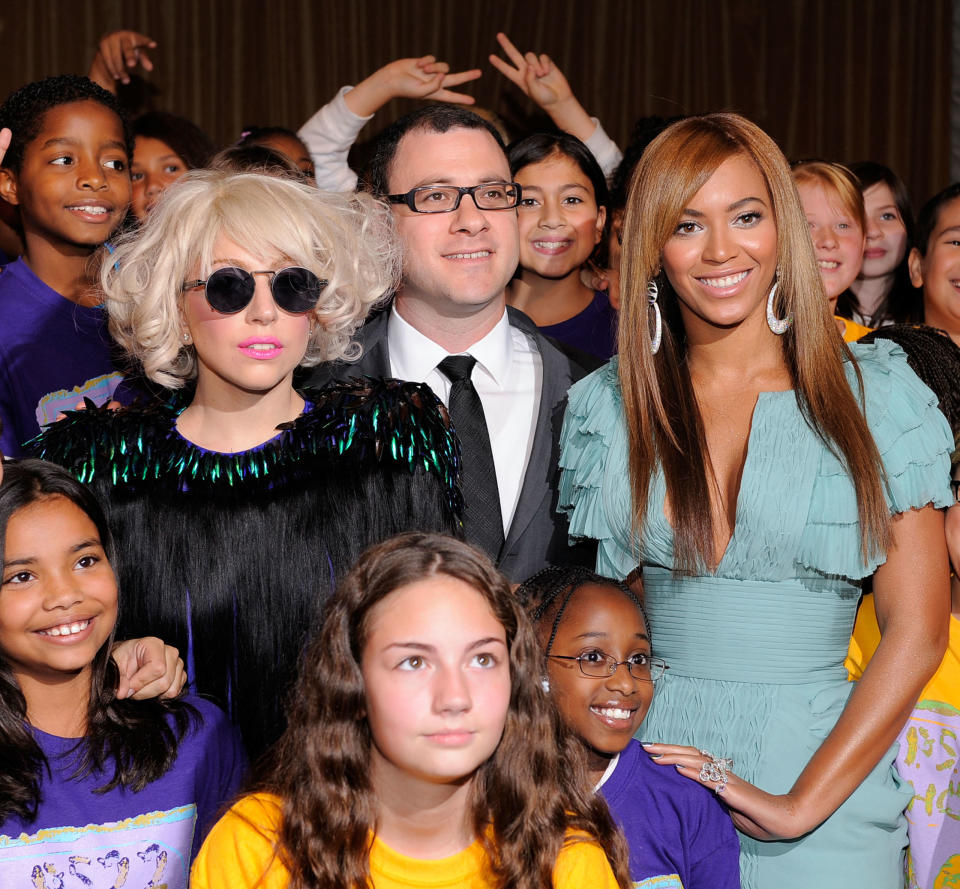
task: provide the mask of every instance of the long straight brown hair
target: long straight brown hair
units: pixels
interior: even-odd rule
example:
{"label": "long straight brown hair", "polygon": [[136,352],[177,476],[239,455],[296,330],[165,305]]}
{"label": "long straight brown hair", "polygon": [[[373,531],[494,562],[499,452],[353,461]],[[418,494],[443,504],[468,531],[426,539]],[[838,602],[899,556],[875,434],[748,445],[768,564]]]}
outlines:
{"label": "long straight brown hair", "polygon": [[[673,234],[687,204],[726,159],[739,154],[749,158],[759,170],[769,190],[777,229],[778,287],[775,311],[780,318],[792,313],[795,322],[779,339],[800,409],[809,425],[844,464],[857,496],[863,558],[886,551],[889,540],[889,512],[883,492],[884,467],[862,411],[863,387],[859,369],[832,321],[806,223],[787,162],[771,138],[753,123],[733,113],[718,113],[684,119],[670,126],[647,147],[634,173],[628,195],[623,235],[621,316],[619,327],[619,374],[628,434],[634,540],[641,541],[651,477],[658,460],[663,468],[675,532],[675,571],[699,574],[714,562],[714,538],[707,471],[708,455],[704,426],[686,361],[686,338],[676,295],[661,268],[661,250]],[[651,323],[647,286],[652,279],[658,284],[664,321],[661,347],[656,355],[651,354]],[[854,362],[860,401],[852,391],[844,371],[844,359]]]}

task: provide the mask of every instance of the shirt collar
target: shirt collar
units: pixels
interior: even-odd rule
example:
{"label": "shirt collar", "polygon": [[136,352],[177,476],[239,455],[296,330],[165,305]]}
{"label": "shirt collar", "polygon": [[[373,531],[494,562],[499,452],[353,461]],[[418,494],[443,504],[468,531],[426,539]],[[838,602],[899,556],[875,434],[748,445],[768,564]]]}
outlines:
{"label": "shirt collar", "polygon": [[[424,382],[428,376],[449,353],[441,346],[404,320],[393,305],[387,333],[391,370],[397,378],[417,382]],[[500,320],[484,337],[460,354],[470,354],[476,359],[479,366],[501,389],[508,381],[513,352],[513,341],[507,312],[505,310]]]}

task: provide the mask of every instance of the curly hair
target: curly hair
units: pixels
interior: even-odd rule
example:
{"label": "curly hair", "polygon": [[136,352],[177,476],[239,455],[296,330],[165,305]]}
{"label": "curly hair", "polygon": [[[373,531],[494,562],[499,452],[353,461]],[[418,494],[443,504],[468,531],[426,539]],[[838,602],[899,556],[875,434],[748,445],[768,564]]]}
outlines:
{"label": "curly hair", "polygon": [[[121,786],[137,792],[167,772],[176,760],[178,746],[197,712],[186,703],[175,701],[128,701],[115,698],[119,675],[110,654],[113,642],[113,632],[93,658],[86,732],[75,751],[73,779],[93,775],[103,782],[95,792],[102,793]],[[29,821],[34,819],[42,799],[42,777],[50,767],[26,720],[27,703],[6,657],[0,651],[0,760],[5,764],[0,772],[0,827],[11,815]],[[114,563],[114,544],[105,515],[93,493],[61,467],[35,458],[6,463],[0,489],[0,566],[2,562],[8,523],[18,511],[35,503],[57,497],[66,499],[80,509],[95,526],[108,561]]]}
{"label": "curly hair", "polygon": [[564,728],[539,683],[542,660],[531,625],[504,578],[486,556],[465,544],[445,535],[413,533],[396,536],[365,551],[327,605],[322,628],[304,653],[299,680],[292,694],[287,730],[279,744],[267,786],[284,801],[277,853],[291,874],[291,889],[352,889],[369,885],[370,836],[377,830],[377,803],[370,776],[371,734],[364,714],[365,694],[361,665],[372,608],[395,590],[425,578],[445,575],[464,582],[481,594],[505,630],[510,662],[511,694],[503,735],[495,753],[475,771],[469,802],[474,833],[485,844],[494,885],[507,889],[548,889],[558,854],[569,830],[581,831],[604,848],[622,887],[629,887],[625,843],[601,798],[591,793],[580,743]]}
{"label": "curly hair", "polygon": [[0,127],[11,128],[12,140],[1,165],[15,173],[20,172],[26,146],[36,138],[42,129],[46,113],[55,107],[76,102],[91,101],[99,103],[115,114],[122,123],[127,158],[132,160],[134,138],[130,124],[115,96],[87,78],[75,75],[57,75],[24,85],[9,96],[0,107]]}
{"label": "curly hair", "polygon": [[373,306],[394,288],[399,266],[399,251],[389,209],[366,195],[325,194],[297,181],[259,174],[200,170],[189,172],[167,188],[142,226],[121,236],[114,251],[102,263],[100,278],[112,335],[143,367],[148,379],[174,389],[197,374],[195,347],[182,344],[182,283],[190,277],[206,278],[212,268],[214,242],[223,234],[257,255],[280,255],[328,280],[313,315],[316,321],[302,365],[311,365],[326,360],[355,357],[360,348],[350,338]]}

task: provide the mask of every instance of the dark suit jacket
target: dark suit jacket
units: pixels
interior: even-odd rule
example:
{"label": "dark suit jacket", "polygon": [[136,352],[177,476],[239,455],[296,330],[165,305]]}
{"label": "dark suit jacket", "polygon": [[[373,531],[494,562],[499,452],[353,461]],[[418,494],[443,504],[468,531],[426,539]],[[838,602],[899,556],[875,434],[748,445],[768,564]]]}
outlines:
{"label": "dark suit jacket", "polygon": [[[559,469],[559,439],[566,402],[566,394],[571,385],[600,364],[597,359],[571,349],[543,335],[529,318],[520,311],[508,307],[509,323],[532,337],[539,351],[542,362],[542,389],[536,426],[527,468],[514,516],[497,561],[498,567],[511,580],[519,582],[550,564],[584,564],[592,567],[595,560],[595,545],[567,546],[567,520],[557,512]],[[315,387],[360,376],[379,378],[391,376],[386,330],[391,312],[387,309],[373,316],[358,332],[357,339],[363,347],[363,356],[355,362],[332,362],[308,369],[298,379],[298,386]]]}

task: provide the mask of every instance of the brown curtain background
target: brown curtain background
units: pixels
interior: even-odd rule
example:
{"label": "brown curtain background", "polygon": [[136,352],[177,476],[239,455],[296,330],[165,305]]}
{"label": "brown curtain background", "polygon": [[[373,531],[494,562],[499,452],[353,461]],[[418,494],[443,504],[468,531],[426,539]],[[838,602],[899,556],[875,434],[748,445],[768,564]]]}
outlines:
{"label": "brown curtain background", "polygon": [[[393,58],[433,53],[457,70],[478,66],[486,73],[468,91],[516,127],[527,125],[534,107],[487,63],[488,54],[497,50],[495,31],[504,30],[520,48],[548,52],[564,71],[584,105],[623,147],[638,116],[655,114],[669,116],[729,108],[747,115],[773,134],[790,158],[817,156],[846,161],[873,159],[888,163],[906,179],[916,206],[949,181],[952,0],[647,0],[180,0],[0,0],[0,95],[45,74],[86,71],[100,35],[125,26],[156,38],[155,72],[147,78],[159,90],[154,105],[193,118],[221,144],[233,142],[246,122],[296,127],[343,84],[354,83]],[[379,113],[360,138],[369,138],[406,108],[394,102]]]}

